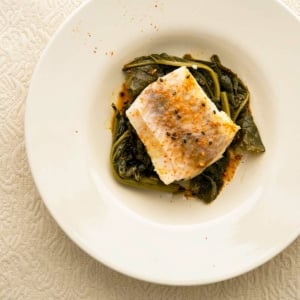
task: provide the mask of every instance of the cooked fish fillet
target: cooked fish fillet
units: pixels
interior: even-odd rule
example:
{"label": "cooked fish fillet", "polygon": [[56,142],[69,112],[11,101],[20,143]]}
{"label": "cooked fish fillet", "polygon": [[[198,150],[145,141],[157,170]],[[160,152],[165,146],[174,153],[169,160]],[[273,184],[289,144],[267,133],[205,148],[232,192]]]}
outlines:
{"label": "cooked fish fillet", "polygon": [[181,67],[152,83],[143,90],[126,112],[130,122],[135,129],[139,137],[144,144],[154,166],[155,170],[160,178],[166,185],[176,181],[190,179],[198,175],[207,167],[222,157],[222,155],[231,142],[239,128],[228,116],[225,112],[218,110],[214,103],[210,100],[186,67]]}

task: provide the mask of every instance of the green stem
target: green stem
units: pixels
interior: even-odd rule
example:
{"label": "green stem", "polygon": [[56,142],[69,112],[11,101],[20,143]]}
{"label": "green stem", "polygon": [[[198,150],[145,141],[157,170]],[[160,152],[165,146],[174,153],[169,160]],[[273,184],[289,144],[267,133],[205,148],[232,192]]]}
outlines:
{"label": "green stem", "polygon": [[144,189],[149,190],[154,190],[164,192],[168,192],[172,193],[177,192],[180,190],[180,186],[176,184],[173,184],[165,185],[157,180],[149,178],[143,178],[138,182],[132,179],[128,178],[122,178],[118,173],[115,168],[113,164],[112,165],[112,173],[115,179],[122,184],[132,187]]}
{"label": "green stem", "polygon": [[128,131],[130,130],[126,130],[113,144],[111,152],[111,161],[113,162],[115,160],[116,150],[117,148],[121,143],[124,139],[128,137],[130,132]]}
{"label": "green stem", "polygon": [[223,91],[220,96],[221,96],[222,111],[223,110],[230,118],[231,116],[231,115],[229,103],[227,95],[227,93]]}
{"label": "green stem", "polygon": [[248,91],[245,98],[235,113],[232,119],[235,123],[237,119],[242,110],[248,102],[249,100],[249,94]]}

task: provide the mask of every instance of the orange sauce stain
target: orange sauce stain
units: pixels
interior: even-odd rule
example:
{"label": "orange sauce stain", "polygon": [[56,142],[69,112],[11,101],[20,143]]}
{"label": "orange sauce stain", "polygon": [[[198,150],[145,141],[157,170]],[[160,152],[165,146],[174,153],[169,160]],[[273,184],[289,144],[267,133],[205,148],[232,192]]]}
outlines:
{"label": "orange sauce stain", "polygon": [[223,178],[225,183],[231,181],[234,176],[235,173],[238,166],[241,161],[242,157],[242,155],[233,153],[232,151],[229,151],[229,155],[230,155],[229,159],[229,163],[228,164]]}

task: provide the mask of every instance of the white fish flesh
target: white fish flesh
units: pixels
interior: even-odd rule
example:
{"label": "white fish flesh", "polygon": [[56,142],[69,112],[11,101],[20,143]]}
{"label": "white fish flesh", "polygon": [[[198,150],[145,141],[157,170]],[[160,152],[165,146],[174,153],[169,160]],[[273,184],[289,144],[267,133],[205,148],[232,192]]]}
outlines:
{"label": "white fish flesh", "polygon": [[175,181],[191,179],[199,174],[209,166],[222,157],[223,154],[232,141],[239,128],[224,111],[219,111],[215,105],[208,97],[192,75],[186,67],[180,67],[155,81],[147,86],[135,100],[126,112],[127,117],[145,146],[154,166],[155,170],[160,178],[165,184],[169,184]]}

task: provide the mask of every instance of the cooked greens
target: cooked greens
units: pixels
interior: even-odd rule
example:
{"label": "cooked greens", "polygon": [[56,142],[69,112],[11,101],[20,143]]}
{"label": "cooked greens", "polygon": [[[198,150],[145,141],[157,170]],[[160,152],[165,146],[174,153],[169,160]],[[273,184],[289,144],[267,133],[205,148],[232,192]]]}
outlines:
{"label": "cooked greens", "polygon": [[[249,107],[249,90],[234,72],[222,65],[217,55],[213,55],[210,61],[197,60],[189,55],[180,58],[163,53],[140,57],[125,65],[123,69],[125,76],[125,88],[128,93],[119,110],[114,104],[113,140],[111,152],[111,162],[114,177],[120,182],[124,184],[141,188],[172,192],[179,192],[184,191],[209,203],[216,198],[224,183],[224,175],[231,157],[243,153],[257,153],[264,152],[265,148],[263,144]],[[189,180],[177,182],[167,185],[161,181],[155,171],[150,158],[143,144],[140,140],[125,114],[126,110],[138,95],[152,82],[181,66],[186,66],[206,93],[219,109],[228,114],[234,122],[238,124],[241,128],[224,154],[222,158],[207,168],[199,175]]]}

